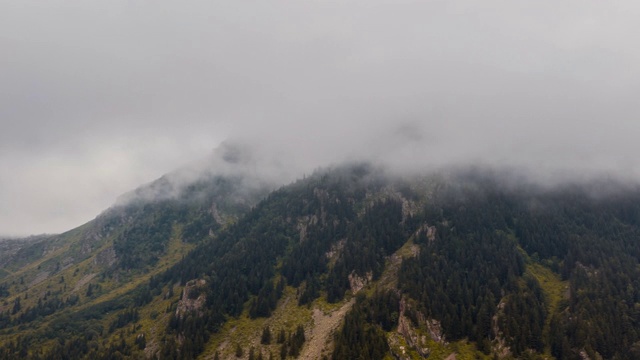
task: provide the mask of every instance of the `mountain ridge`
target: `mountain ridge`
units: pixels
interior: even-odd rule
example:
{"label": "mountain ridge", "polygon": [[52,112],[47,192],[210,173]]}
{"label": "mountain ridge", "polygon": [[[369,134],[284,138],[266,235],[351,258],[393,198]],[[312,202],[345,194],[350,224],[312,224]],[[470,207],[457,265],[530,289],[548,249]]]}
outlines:
{"label": "mountain ridge", "polygon": [[[367,354],[364,358],[490,358],[578,358],[583,352],[593,358],[630,358],[640,337],[636,327],[638,296],[633,275],[640,256],[640,192],[628,187],[602,195],[603,184],[549,188],[503,181],[494,171],[399,176],[367,163],[354,163],[325,169],[272,191],[269,186],[249,187],[240,175],[203,176],[168,197],[130,197],[79,228],[26,244],[3,266],[0,281],[0,358],[180,358],[267,358],[271,356],[347,359]],[[616,311],[607,318],[599,319],[608,306],[592,304],[591,299],[608,299]],[[275,342],[261,340],[267,325]],[[602,327],[584,328],[596,318]],[[166,178],[149,186],[166,186]],[[605,337],[604,327],[616,338]]]}

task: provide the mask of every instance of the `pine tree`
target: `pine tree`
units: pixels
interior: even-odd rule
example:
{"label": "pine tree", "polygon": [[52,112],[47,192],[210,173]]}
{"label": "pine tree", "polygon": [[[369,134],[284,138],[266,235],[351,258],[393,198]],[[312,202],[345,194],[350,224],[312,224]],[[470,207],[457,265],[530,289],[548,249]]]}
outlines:
{"label": "pine tree", "polygon": [[270,327],[268,326],[266,326],[263,330],[261,338],[261,344],[265,345],[269,345],[271,342],[271,334]]}

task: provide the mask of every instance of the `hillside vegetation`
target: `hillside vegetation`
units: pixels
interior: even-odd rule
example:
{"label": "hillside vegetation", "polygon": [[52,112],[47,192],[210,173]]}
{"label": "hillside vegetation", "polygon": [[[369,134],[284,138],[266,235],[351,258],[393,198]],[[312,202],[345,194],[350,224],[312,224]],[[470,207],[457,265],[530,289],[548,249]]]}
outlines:
{"label": "hillside vegetation", "polygon": [[321,171],[270,193],[266,186],[248,191],[241,177],[212,176],[195,181],[172,196],[135,198],[106,211],[93,221],[64,234],[23,242],[2,265],[0,283],[0,359],[112,359],[135,358],[172,359],[284,359],[288,358],[367,359],[418,358],[442,359],[511,358],[544,359],[631,359],[640,358],[640,191],[628,188],[602,193],[600,185],[562,186],[549,190],[525,183],[504,185],[498,178],[481,172],[398,177],[366,164],[354,164]]}

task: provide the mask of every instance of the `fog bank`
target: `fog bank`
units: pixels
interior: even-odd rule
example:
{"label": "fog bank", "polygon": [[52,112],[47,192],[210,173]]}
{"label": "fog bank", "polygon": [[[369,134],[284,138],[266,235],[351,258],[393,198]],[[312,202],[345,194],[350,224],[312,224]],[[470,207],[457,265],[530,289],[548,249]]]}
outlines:
{"label": "fog bank", "polygon": [[223,140],[238,141],[254,150],[256,168],[284,182],[320,167],[345,161],[364,160],[385,164],[399,171],[472,165],[515,168],[548,183],[607,175],[633,181],[640,178],[639,142],[640,110],[636,95],[640,89],[640,52],[635,34],[640,33],[640,4],[632,1],[604,2],[595,0],[554,2],[524,1],[384,1],[380,0],[235,2],[229,1],[112,1],[101,3],[54,0],[45,2],[0,0],[0,211],[0,234],[27,234],[64,231],[94,217],[122,194],[178,168],[206,160]]}

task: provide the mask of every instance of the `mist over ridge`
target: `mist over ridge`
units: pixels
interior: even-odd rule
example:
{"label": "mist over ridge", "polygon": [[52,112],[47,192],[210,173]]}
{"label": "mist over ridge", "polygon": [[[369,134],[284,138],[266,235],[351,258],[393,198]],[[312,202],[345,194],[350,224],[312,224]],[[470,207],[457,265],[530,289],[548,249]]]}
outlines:
{"label": "mist over ridge", "polygon": [[[224,141],[206,157],[168,173],[157,179],[119,196],[113,206],[125,206],[131,202],[151,202],[169,200],[190,201],[195,187],[214,182],[220,178],[229,179],[238,185],[234,190],[240,198],[255,194],[266,194],[271,191],[291,185],[308,177],[343,176],[352,172],[364,175],[363,180],[386,183],[392,187],[401,182],[414,185],[426,181],[435,181],[454,188],[498,191],[530,198],[550,193],[568,192],[594,200],[620,197],[640,190],[640,183],[634,178],[618,173],[590,170],[539,168],[478,161],[474,163],[467,161],[458,163],[433,159],[428,156],[403,157],[408,148],[417,145],[408,141],[389,141],[395,148],[381,144],[368,155],[344,156],[339,161],[326,163],[296,163],[296,152],[285,152],[276,145],[241,139],[229,139]],[[419,134],[403,132],[402,137],[420,138]],[[401,131],[407,128],[401,125]],[[192,193],[186,196],[185,191]]]}
{"label": "mist over ridge", "polygon": [[400,172],[471,165],[520,169],[540,182],[551,183],[606,176],[633,182],[640,178],[640,162],[637,157],[640,109],[636,99],[640,82],[640,55],[634,35],[639,32],[640,5],[630,1],[609,4],[594,0],[557,3],[491,1],[458,1],[400,2],[351,0],[339,2],[277,0],[268,4],[217,1],[192,3],[111,1],[107,4],[74,4],[61,0],[43,4],[3,2],[0,18],[0,46],[6,50],[0,66],[0,204],[0,233],[21,234],[62,231],[90,219],[119,195],[203,157],[226,140],[239,141],[252,149],[258,170],[283,184],[321,167],[352,161],[379,162]]}

